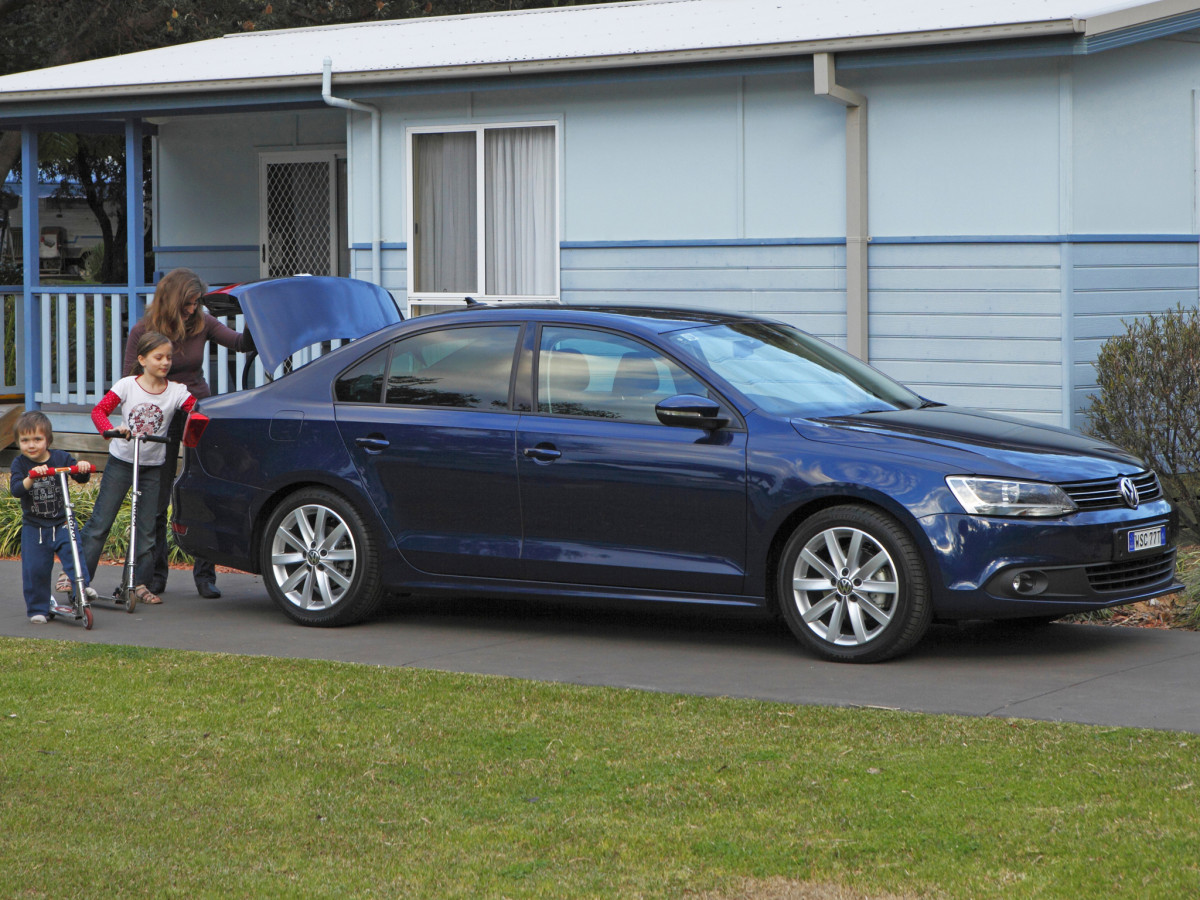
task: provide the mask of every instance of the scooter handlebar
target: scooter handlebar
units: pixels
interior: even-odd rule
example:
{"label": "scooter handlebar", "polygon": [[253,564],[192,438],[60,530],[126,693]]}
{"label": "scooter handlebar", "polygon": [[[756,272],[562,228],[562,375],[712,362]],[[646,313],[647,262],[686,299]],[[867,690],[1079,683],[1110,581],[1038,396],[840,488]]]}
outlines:
{"label": "scooter handlebar", "polygon": [[106,438],[119,438],[127,440],[139,439],[150,442],[167,444],[169,441],[169,437],[151,434],[134,434],[127,436],[122,430],[116,429],[103,431],[102,436]]}
{"label": "scooter handlebar", "polygon": [[[50,467],[44,475],[31,476],[35,478],[48,478],[56,476],[59,474],[79,474],[81,471],[79,465],[74,465],[66,467]],[[86,474],[100,474],[102,471],[92,466]]]}

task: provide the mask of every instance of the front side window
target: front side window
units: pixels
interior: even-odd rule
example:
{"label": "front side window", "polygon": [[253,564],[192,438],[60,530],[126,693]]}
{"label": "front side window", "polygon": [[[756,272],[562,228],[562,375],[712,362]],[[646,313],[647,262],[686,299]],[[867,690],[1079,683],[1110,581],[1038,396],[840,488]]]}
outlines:
{"label": "front side window", "polygon": [[705,385],[668,358],[635,340],[605,332],[547,325],[542,331],[538,365],[538,410],[543,413],[605,419],[646,424],[659,424],[654,406],[661,400],[680,394],[711,395]]}
{"label": "front side window", "polygon": [[558,246],[556,154],[556,128],[552,125],[527,126],[484,126],[444,131],[414,130],[411,134],[411,232],[410,299],[432,301],[470,296],[478,298],[553,298],[558,294]]}
{"label": "front side window", "polygon": [[397,341],[392,348],[385,388],[385,403],[397,405],[447,407],[498,411],[508,409],[511,374],[520,326],[482,326],[446,329],[425,332]]}

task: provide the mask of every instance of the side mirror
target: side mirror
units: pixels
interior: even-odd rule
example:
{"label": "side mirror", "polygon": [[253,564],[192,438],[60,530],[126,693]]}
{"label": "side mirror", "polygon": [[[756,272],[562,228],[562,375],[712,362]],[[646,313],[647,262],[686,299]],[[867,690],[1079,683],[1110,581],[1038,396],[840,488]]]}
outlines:
{"label": "side mirror", "polygon": [[661,400],[655,407],[657,417],[662,424],[670,426],[699,428],[711,431],[728,425],[729,419],[720,415],[721,409],[719,403],[708,398],[689,394],[681,394]]}

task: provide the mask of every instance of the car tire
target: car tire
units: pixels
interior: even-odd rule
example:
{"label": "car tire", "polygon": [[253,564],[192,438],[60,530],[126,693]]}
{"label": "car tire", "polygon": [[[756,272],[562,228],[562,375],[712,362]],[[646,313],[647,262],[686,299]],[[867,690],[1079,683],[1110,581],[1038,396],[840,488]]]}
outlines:
{"label": "car tire", "polygon": [[822,657],[839,662],[876,662],[907,652],[923,637],[931,621],[932,609],[929,584],[923,561],[911,536],[894,518],[875,508],[849,505],[824,509],[800,524],[784,546],[777,575],[777,593],[781,615],[799,641]]}
{"label": "car tire", "polygon": [[333,491],[310,487],[288,496],[271,514],[263,534],[260,551],[261,569],[269,595],[285,614],[300,624],[314,626],[339,626],[361,621],[376,610],[383,596],[377,550],[369,528],[354,506]]}

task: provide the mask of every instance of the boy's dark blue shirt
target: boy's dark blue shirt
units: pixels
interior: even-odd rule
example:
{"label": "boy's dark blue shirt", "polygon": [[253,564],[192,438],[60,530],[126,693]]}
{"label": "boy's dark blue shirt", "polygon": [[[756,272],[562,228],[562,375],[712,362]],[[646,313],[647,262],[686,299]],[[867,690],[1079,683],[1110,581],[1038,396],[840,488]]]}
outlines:
{"label": "boy's dark blue shirt", "polygon": [[[23,454],[18,454],[12,462],[10,488],[12,495],[21,500],[23,515],[23,524],[37,526],[58,526],[66,523],[65,500],[57,477],[34,479],[32,490],[26,491],[23,482],[33,468],[44,465],[54,468],[76,465],[76,459],[64,450],[50,448],[49,459],[42,463],[34,462]],[[90,473],[71,475],[78,483],[86,483],[90,478]]]}

